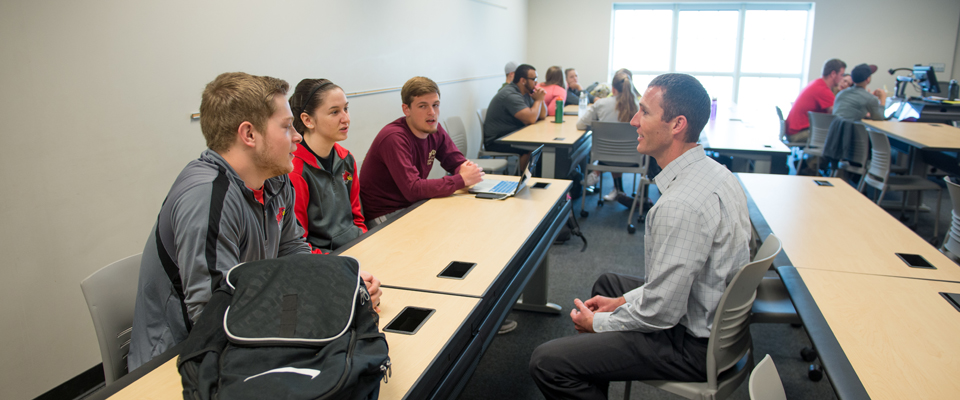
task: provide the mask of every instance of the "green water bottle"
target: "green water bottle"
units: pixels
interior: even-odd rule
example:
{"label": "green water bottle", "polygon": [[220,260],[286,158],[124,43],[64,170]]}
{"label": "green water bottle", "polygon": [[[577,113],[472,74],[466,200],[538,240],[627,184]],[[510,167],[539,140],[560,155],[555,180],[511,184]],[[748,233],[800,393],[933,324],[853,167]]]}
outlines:
{"label": "green water bottle", "polygon": [[562,123],[563,121],[563,100],[558,98],[556,101],[555,122],[558,123]]}

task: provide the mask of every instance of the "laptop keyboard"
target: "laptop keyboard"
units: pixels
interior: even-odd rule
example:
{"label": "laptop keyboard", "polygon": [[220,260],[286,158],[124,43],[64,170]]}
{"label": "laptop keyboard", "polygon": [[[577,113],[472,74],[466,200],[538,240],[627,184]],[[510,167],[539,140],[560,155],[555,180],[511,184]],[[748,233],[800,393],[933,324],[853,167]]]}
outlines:
{"label": "laptop keyboard", "polygon": [[506,194],[513,192],[517,186],[518,182],[508,181],[501,181],[492,188],[487,191],[491,193]]}

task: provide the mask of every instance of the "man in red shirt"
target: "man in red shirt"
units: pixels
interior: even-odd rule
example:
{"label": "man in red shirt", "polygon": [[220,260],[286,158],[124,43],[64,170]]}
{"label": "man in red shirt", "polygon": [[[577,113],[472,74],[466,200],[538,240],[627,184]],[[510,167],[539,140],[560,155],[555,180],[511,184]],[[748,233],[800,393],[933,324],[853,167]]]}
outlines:
{"label": "man in red shirt", "polygon": [[833,90],[840,82],[845,72],[846,64],[838,59],[830,59],[823,64],[822,77],[813,81],[803,90],[795,101],[786,119],[788,141],[793,142],[803,142],[807,140],[810,134],[808,112],[831,113],[835,98]]}
{"label": "man in red shirt", "polygon": [[[420,200],[451,195],[454,191],[480,182],[484,174],[479,166],[465,158],[439,123],[440,94],[436,82],[424,77],[414,77],[405,83],[401,91],[404,116],[386,125],[378,134],[366,155],[360,171],[360,196],[367,225],[371,228],[384,222],[393,214]],[[443,169],[452,174],[438,179],[427,179],[435,161],[440,162]]]}

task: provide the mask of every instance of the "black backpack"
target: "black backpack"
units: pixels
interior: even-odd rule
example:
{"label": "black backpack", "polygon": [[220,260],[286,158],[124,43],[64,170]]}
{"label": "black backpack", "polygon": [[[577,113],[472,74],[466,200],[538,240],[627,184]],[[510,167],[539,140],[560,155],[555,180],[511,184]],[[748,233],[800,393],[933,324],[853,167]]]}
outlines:
{"label": "black backpack", "polygon": [[391,371],[387,343],[378,326],[378,318],[365,286],[359,276],[359,264],[354,258],[325,255],[302,254],[241,264],[227,272],[224,284],[215,291],[183,345],[177,364],[181,375],[184,399],[255,399],[274,398],[297,399],[374,399],[378,397],[380,380]]}

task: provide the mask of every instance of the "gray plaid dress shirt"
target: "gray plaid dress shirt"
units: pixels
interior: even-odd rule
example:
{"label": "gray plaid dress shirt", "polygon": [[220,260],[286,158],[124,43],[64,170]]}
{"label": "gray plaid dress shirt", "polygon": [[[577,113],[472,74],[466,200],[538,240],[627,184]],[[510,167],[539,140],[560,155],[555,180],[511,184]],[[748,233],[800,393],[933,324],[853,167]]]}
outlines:
{"label": "gray plaid dress shirt", "polygon": [[624,294],[625,303],[612,312],[594,314],[593,328],[598,332],[631,330],[645,332],[669,329],[680,323],[694,336],[701,338],[709,337],[717,305],[727,285],[741,267],[749,261],[748,243],[751,228],[746,197],[737,179],[723,166],[706,156],[702,146],[696,146],[669,163],[655,179],[662,196],[648,213],[645,225],[645,285]]}

